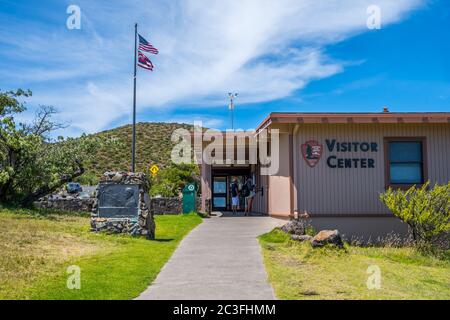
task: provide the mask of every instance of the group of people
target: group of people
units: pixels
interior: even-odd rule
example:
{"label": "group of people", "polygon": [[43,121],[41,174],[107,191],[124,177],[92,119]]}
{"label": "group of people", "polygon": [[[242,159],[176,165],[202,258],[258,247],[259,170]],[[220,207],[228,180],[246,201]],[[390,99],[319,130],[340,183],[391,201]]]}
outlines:
{"label": "group of people", "polygon": [[233,215],[237,213],[240,208],[240,197],[242,196],[245,200],[245,216],[249,215],[252,210],[253,201],[255,194],[255,186],[251,177],[246,177],[245,181],[240,189],[239,187],[238,180],[234,178],[231,186],[232,208]]}

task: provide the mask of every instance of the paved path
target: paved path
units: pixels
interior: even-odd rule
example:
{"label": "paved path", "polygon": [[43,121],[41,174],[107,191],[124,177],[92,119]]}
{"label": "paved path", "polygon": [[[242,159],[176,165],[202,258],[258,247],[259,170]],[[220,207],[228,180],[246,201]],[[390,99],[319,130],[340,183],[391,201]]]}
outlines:
{"label": "paved path", "polygon": [[187,236],[182,241],[168,262],[162,269],[152,285],[147,288],[137,299],[166,299],[170,300],[187,299],[230,299],[234,300],[253,299],[275,299],[271,285],[267,281],[267,275],[264,268],[260,247],[256,237],[286,222],[268,217],[214,217],[206,219]]}

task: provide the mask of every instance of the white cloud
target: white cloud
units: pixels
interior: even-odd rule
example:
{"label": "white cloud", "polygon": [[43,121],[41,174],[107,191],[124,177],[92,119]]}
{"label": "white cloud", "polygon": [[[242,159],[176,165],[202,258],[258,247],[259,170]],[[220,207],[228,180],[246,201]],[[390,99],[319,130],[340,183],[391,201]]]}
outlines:
{"label": "white cloud", "polygon": [[[92,1],[80,0],[78,4],[82,11],[82,31],[63,30],[65,12],[61,12],[61,28],[47,28],[40,32],[33,25],[17,28],[17,33],[0,29],[0,37],[11,46],[3,55],[12,55],[36,65],[27,72],[17,64],[8,68],[0,73],[3,78],[6,71],[13,82],[39,86],[33,101],[57,106],[62,111],[61,115],[78,130],[91,132],[106,128],[112,121],[129,116],[132,100],[132,79],[133,21],[140,21],[140,32],[159,48],[161,54],[151,57],[156,67],[154,73],[140,70],[138,76],[139,109],[170,107],[178,105],[223,105],[226,92],[232,90],[240,92],[240,104],[268,101],[289,96],[313,80],[328,77],[344,70],[345,62],[335,61],[324,53],[326,46],[345,39],[359,32],[373,32],[366,29],[367,8],[374,0],[278,0],[243,0],[229,1],[217,0],[201,1],[197,0],[161,1],[114,1],[115,6]],[[426,0],[378,0],[377,4],[382,8],[382,27],[400,20],[412,10],[423,4]]]}

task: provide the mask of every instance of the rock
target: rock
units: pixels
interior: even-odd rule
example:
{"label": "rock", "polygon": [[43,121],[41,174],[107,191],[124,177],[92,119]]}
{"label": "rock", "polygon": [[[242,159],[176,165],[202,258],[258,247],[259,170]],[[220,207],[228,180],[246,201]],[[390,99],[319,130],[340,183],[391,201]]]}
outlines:
{"label": "rock", "polygon": [[35,205],[40,208],[54,209],[59,210],[79,212],[91,212],[95,203],[95,199],[91,198],[81,199],[70,196],[66,196],[62,198],[51,197],[46,200],[44,198],[37,202],[35,202]]}
{"label": "rock", "polygon": [[342,239],[338,230],[321,230],[316,236],[315,235],[311,241],[311,245],[314,247],[321,247],[327,244],[330,244],[335,245],[339,247],[343,247],[343,243]]}
{"label": "rock", "polygon": [[307,222],[306,220],[302,219],[293,219],[281,227],[281,230],[289,234],[302,235],[304,235],[306,230]]}
{"label": "rock", "polygon": [[102,231],[116,233],[126,233],[134,235],[142,234],[147,236],[148,239],[155,239],[155,226],[154,217],[149,207],[145,202],[146,196],[148,193],[148,181],[144,173],[118,172],[113,172],[109,171],[104,174],[100,180],[100,184],[107,184],[126,185],[133,184],[138,185],[139,193],[138,204],[138,215],[132,219],[128,218],[107,218],[107,223],[100,223],[98,219],[99,215],[99,209],[97,201],[101,200],[98,192],[97,195],[97,199],[93,202],[91,220],[91,231]]}
{"label": "rock", "polygon": [[110,179],[113,181],[118,183],[122,181],[123,177],[123,174],[122,174],[118,172]]}
{"label": "rock", "polygon": [[292,234],[291,237],[292,240],[301,241],[310,241],[314,238],[312,236],[308,235],[300,235]]}
{"label": "rock", "polygon": [[[176,197],[160,197],[158,198],[152,198],[149,203],[152,213],[156,215],[173,214],[177,214],[182,213],[182,199],[180,199]],[[198,205],[200,205],[200,201],[199,199]]]}

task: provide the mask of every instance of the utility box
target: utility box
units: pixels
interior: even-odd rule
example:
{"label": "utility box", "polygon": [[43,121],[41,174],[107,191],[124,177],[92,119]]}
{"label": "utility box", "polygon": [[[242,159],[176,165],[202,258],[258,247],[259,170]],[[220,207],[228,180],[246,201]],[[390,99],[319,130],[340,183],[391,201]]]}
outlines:
{"label": "utility box", "polygon": [[183,196],[182,201],[182,205],[183,213],[186,214],[191,212],[196,211],[196,188],[195,184],[188,184],[183,188],[182,193]]}

